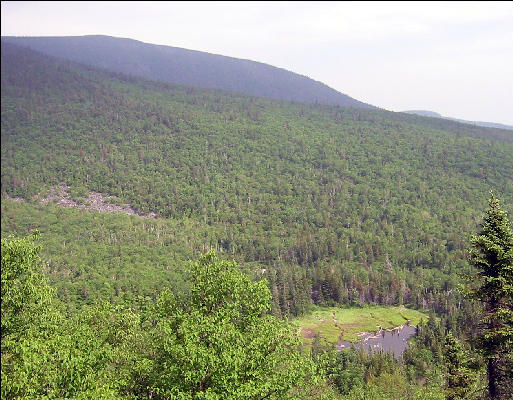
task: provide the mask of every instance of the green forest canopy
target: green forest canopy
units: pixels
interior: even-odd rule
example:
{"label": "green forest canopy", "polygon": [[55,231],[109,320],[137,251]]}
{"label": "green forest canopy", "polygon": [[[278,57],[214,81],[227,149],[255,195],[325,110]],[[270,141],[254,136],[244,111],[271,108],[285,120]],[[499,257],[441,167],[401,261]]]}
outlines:
{"label": "green forest canopy", "polygon": [[[128,293],[153,293],[159,281],[176,281],[179,263],[213,247],[223,256],[250,263],[256,271],[264,270],[272,288],[275,315],[302,314],[311,300],[320,304],[405,304],[446,308],[453,297],[455,272],[465,269],[466,236],[476,227],[487,191],[493,187],[504,199],[506,210],[513,205],[513,148],[511,132],[382,111],[273,101],[232,93],[159,83],[77,65],[2,43],[2,196],[25,199],[25,204],[2,200],[2,233],[28,233],[32,227],[42,230],[52,279],[61,286],[60,294],[80,302]],[[59,183],[70,185],[70,195],[80,202],[92,191],[113,197],[113,201],[130,204],[142,213],[155,212],[159,219],[142,221],[120,215],[103,215],[44,207],[33,196],[45,197]],[[125,273],[138,264],[135,276]],[[158,269],[156,283],[148,284]]]}
{"label": "green forest canopy", "polygon": [[[311,360],[276,346],[277,354],[291,357],[291,361],[278,357],[274,368],[261,364],[269,381],[255,383],[252,393],[264,396],[269,386],[294,396],[313,396],[309,385],[293,388],[291,383],[299,377],[309,383],[325,375],[329,386],[317,385],[319,397],[333,395],[332,387],[344,398],[443,398],[443,385],[461,381],[444,373],[447,362],[455,364],[448,374],[472,371],[477,378],[464,388],[448,388],[448,393],[468,393],[483,375],[483,359],[468,356],[469,343],[442,340],[448,330],[462,338],[473,335],[478,309],[458,294],[459,272],[474,272],[467,262],[468,237],[479,222],[486,194],[491,187],[504,199],[506,210],[513,206],[513,146],[510,132],[381,111],[274,101],[237,94],[158,83],[62,61],[2,43],[2,398],[8,398],[28,390],[25,395],[105,397],[170,397],[182,392],[176,378],[185,373],[203,397],[208,371],[195,368],[178,371],[170,360],[194,353],[199,365],[217,365],[224,356],[246,365],[249,358],[231,351],[261,351],[262,346],[251,347],[244,340],[262,341],[262,331],[254,332],[244,322],[246,315],[284,338],[292,347],[298,344],[283,321],[277,318],[305,314],[312,305],[407,305],[435,310],[442,317],[431,315],[401,363],[389,356],[336,352],[313,343]],[[221,259],[213,261],[212,252],[194,266],[212,266],[224,289],[242,286],[233,300],[246,310],[241,314],[223,306],[203,318],[205,286],[217,288],[215,279],[200,268],[191,273],[185,263],[210,249],[216,249]],[[77,204],[85,204],[92,191],[117,204],[129,204],[143,214],[154,212],[157,218],[102,213],[40,202],[62,184]],[[220,359],[211,357],[197,337],[218,331],[209,316],[226,325],[240,347],[217,349]],[[210,399],[238,386],[239,370],[212,377]],[[19,283],[6,303],[4,264],[23,266],[28,272]],[[46,263],[41,266],[29,239],[3,239],[11,233],[24,235],[36,228],[42,232],[42,255]],[[237,260],[252,280],[238,272]],[[187,335],[173,337],[183,327]],[[246,311],[248,305],[262,314]],[[4,261],[11,250],[16,256]]]}

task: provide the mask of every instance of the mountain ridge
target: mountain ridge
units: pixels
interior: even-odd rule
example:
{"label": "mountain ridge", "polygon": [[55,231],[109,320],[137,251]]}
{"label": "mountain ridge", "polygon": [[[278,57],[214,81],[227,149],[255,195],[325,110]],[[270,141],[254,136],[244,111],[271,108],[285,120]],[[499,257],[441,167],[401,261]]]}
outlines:
{"label": "mountain ridge", "polygon": [[492,122],[480,121],[472,121],[449,117],[444,116],[436,112],[427,110],[407,110],[402,112],[404,113],[418,115],[428,117],[444,119],[472,125],[485,127],[492,128],[504,129],[509,130],[513,130],[513,126],[511,125],[504,124]]}
{"label": "mountain ridge", "polygon": [[330,104],[360,108],[376,108],[335,90],[321,82],[285,69],[261,62],[170,46],[151,44],[128,38],[119,38],[102,35],[88,35],[67,37],[24,37],[2,36],[2,41],[24,46],[43,53],[92,66],[143,77],[149,79],[205,88],[216,88],[274,99],[312,103]]}

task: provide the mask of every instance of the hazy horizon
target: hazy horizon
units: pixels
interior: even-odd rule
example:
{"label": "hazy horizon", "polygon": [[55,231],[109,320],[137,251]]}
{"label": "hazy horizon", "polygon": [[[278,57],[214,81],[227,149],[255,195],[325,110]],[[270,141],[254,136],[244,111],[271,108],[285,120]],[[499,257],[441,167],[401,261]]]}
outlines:
{"label": "hazy horizon", "polygon": [[116,2],[12,2],[2,2],[2,36],[67,36],[104,35],[134,39],[147,43],[184,48],[261,62],[291,71],[321,82],[360,101],[393,111],[420,110],[434,111],[444,116],[472,121],[482,121],[513,125],[513,3],[456,2],[378,3],[341,2],[329,3],[250,2],[244,3]]}

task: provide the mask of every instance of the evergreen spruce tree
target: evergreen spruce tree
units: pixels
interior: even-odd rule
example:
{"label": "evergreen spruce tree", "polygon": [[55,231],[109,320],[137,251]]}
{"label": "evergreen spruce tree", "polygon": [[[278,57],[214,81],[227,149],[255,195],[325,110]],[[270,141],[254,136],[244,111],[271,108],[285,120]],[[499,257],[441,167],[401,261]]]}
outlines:
{"label": "evergreen spruce tree", "polygon": [[490,399],[500,399],[511,398],[513,387],[512,371],[513,364],[513,233],[505,211],[501,209],[499,202],[491,191],[488,209],[479,234],[471,238],[470,262],[476,269],[475,274],[467,277],[473,284],[466,288],[466,293],[470,298],[481,302],[483,306],[483,315],[480,322],[477,344],[484,354],[487,360],[488,390]]}
{"label": "evergreen spruce tree", "polygon": [[470,399],[476,382],[476,373],[469,368],[469,360],[468,355],[464,348],[462,343],[449,332],[444,341],[443,356],[445,368],[445,376],[446,380],[445,389],[447,400]]}

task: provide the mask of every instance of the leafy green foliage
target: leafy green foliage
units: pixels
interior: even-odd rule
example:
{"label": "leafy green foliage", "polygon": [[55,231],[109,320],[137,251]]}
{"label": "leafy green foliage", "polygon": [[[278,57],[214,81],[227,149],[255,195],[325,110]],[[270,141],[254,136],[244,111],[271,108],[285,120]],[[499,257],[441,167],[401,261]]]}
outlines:
{"label": "leafy green foliage", "polygon": [[41,255],[46,261],[45,273],[50,283],[56,290],[59,298],[72,310],[103,299],[114,304],[132,303],[138,295],[154,297],[164,287],[171,287],[176,293],[190,286],[183,278],[183,265],[204,249],[204,242],[213,234],[193,220],[146,219],[120,214],[107,214],[48,205],[43,207],[25,203],[18,203],[5,198],[2,202],[2,233],[13,232],[25,234],[36,228],[41,232]]}
{"label": "leafy green foliage", "polygon": [[[127,313],[109,313],[111,326],[105,325],[98,325],[100,312],[95,312],[93,316],[85,310],[73,318],[66,318],[53,298],[53,292],[42,276],[41,263],[37,253],[38,249],[34,244],[35,236],[18,239],[14,238],[2,239],[2,364],[2,399],[21,398],[117,398],[115,391],[119,377],[111,367],[113,361],[119,354],[117,346],[123,342],[123,338],[117,341],[110,339],[110,331],[115,327],[127,327],[127,323],[120,324],[113,321],[126,321]],[[120,330],[117,335],[130,336],[131,330],[124,332]]]}
{"label": "leafy green foliage", "polygon": [[240,399],[287,398],[287,393],[314,371],[298,350],[300,344],[291,327],[284,322],[265,313],[269,310],[271,296],[265,281],[253,282],[243,275],[234,262],[219,261],[211,251],[191,266],[190,275],[192,286],[189,298],[177,299],[168,291],[158,299],[156,307],[157,320],[155,358],[155,392],[163,398]]}
{"label": "leafy green foliage", "polygon": [[[20,239],[2,239],[2,325],[2,387],[2,399],[19,398],[92,398],[115,399],[121,398],[246,399],[326,398],[330,393],[327,387],[320,391],[315,389],[322,381],[313,363],[299,352],[300,343],[291,325],[268,314],[271,296],[265,281],[253,282],[241,272],[235,262],[219,261],[211,251],[190,267],[191,290],[179,298],[165,290],[154,303],[147,299],[141,299],[130,307],[103,304],[84,308],[68,317],[51,297],[51,291],[41,276],[41,263],[31,237]],[[31,288],[21,307],[12,307],[20,303],[18,287]],[[40,305],[42,293],[48,298],[43,310]]]}
{"label": "leafy green foliage", "polygon": [[317,347],[313,345],[311,355],[326,376],[328,380],[338,391],[341,399],[353,400],[384,400],[393,398],[404,399],[446,399],[441,389],[432,383],[421,385],[414,381],[412,382],[408,379],[404,364],[389,354],[381,352],[367,354],[362,350],[353,349],[340,351],[325,346]]}
{"label": "leafy green foliage", "polygon": [[46,279],[43,274],[40,267],[41,261],[38,254],[39,249],[32,244],[39,236],[35,232],[33,235],[22,239],[2,238],[1,245],[1,253],[2,257],[1,270],[1,339],[23,332],[31,323],[34,316],[44,317],[50,308],[52,291],[46,283]]}

